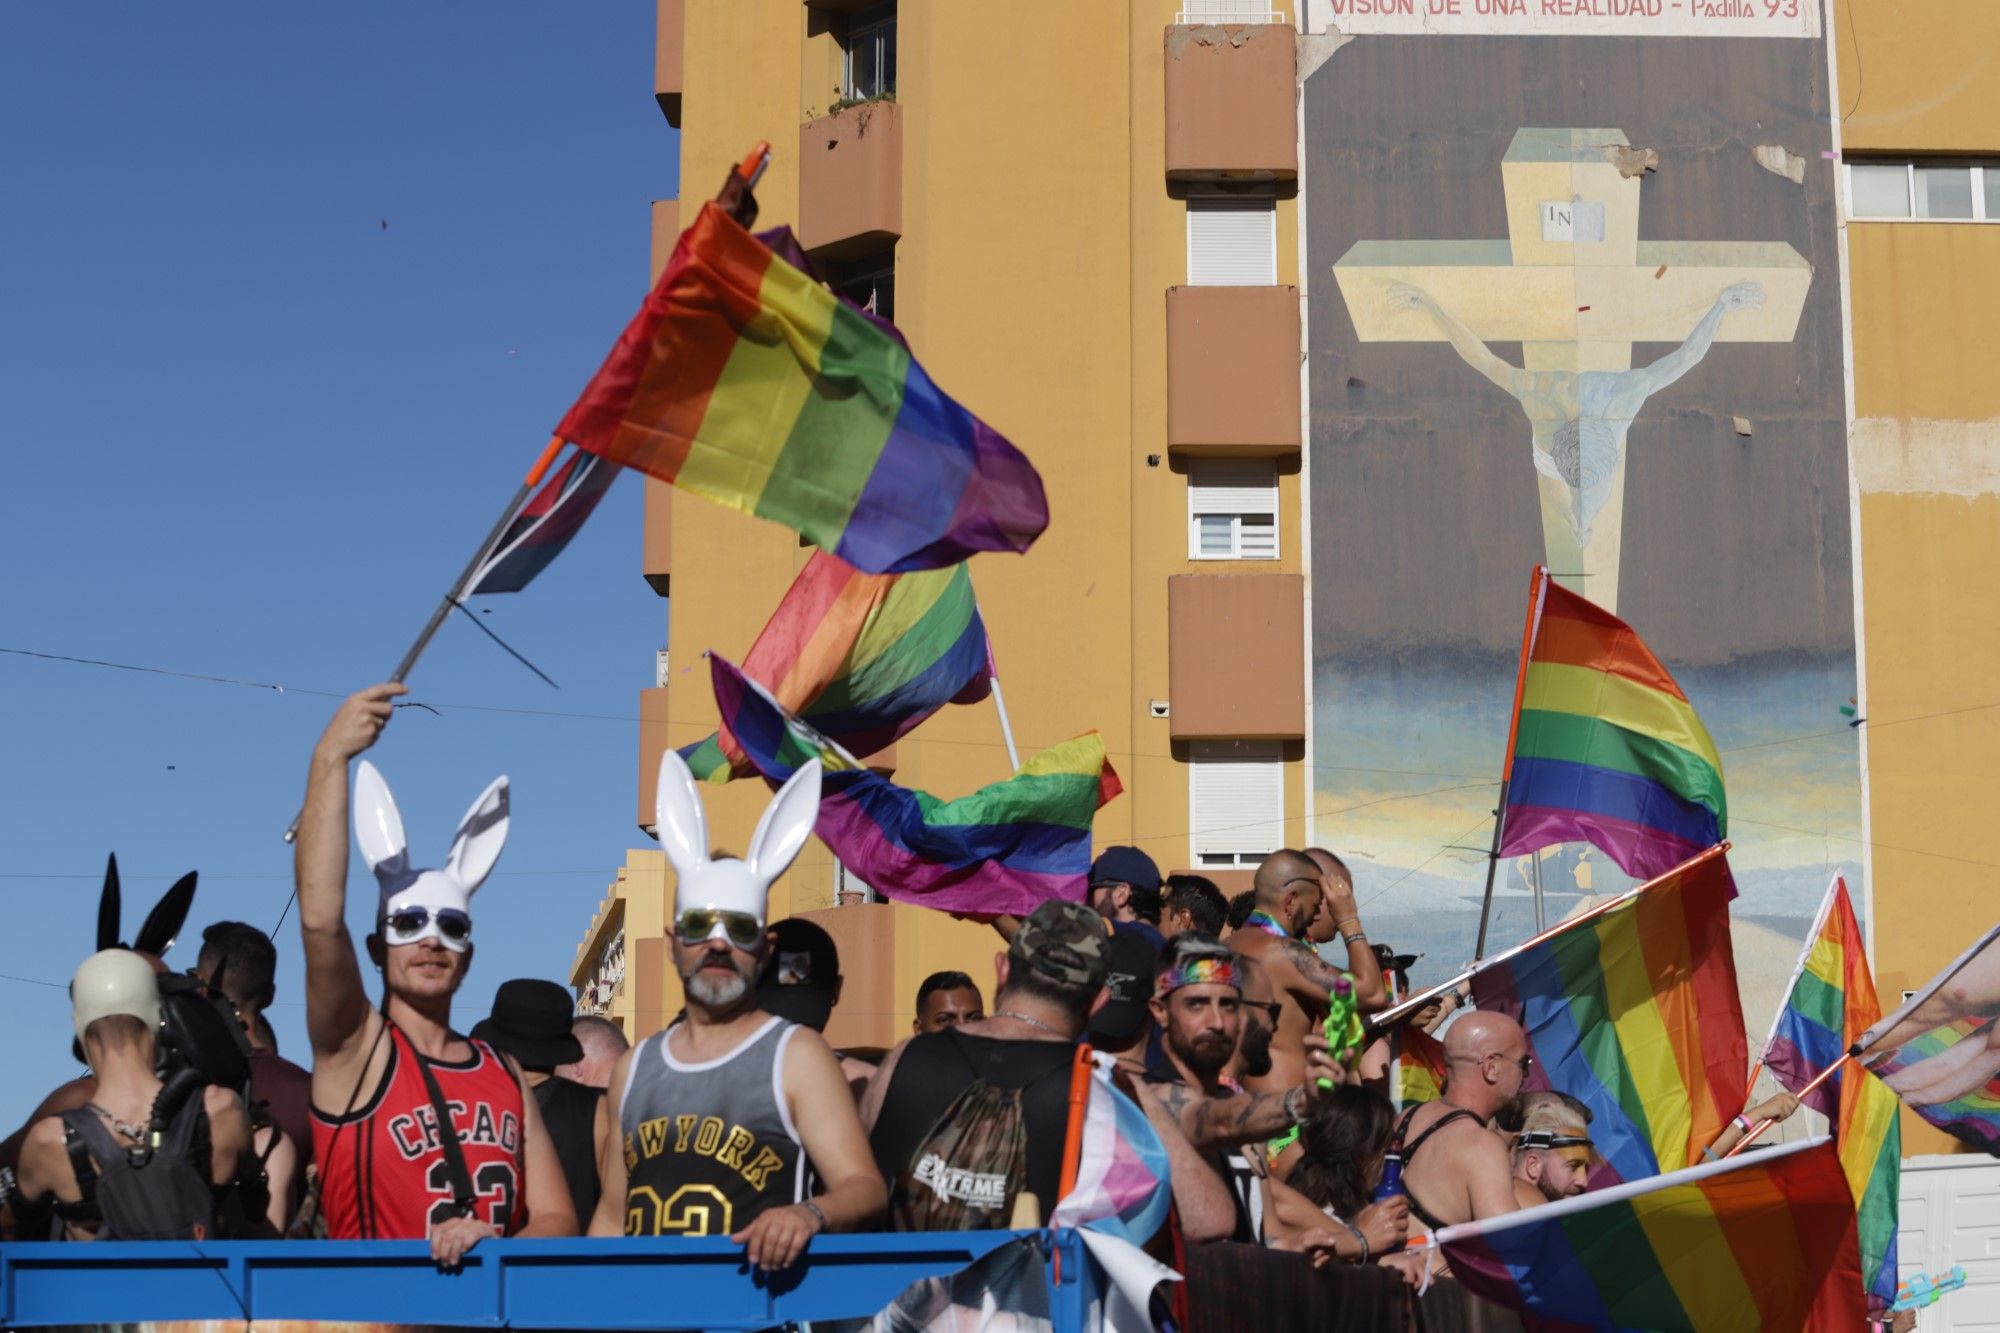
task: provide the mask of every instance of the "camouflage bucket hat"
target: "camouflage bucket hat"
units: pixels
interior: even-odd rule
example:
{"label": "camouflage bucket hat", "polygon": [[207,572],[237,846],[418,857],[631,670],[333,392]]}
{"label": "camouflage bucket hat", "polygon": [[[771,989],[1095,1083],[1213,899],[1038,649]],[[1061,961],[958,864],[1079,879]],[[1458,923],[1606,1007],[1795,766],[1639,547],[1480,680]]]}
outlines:
{"label": "camouflage bucket hat", "polygon": [[1009,947],[1010,958],[1061,984],[1095,989],[1103,984],[1107,975],[1109,935],[1102,917],[1081,903],[1051,900],[1037,907],[1024,923]]}

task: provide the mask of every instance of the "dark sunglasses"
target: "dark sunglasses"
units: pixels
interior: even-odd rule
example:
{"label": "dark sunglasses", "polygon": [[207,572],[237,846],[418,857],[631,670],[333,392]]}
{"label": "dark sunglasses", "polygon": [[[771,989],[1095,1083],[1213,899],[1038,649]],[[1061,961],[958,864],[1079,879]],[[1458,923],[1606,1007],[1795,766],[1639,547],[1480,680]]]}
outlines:
{"label": "dark sunglasses", "polygon": [[[391,913],[385,920],[385,937],[391,945],[403,945],[416,942],[434,917],[430,910],[420,906],[409,906]],[[434,913],[438,934],[446,943],[461,943],[469,938],[471,927],[469,915],[456,909],[443,908]]]}
{"label": "dark sunglasses", "polygon": [[1257,1002],[1243,1001],[1245,1007],[1265,1011],[1274,1028],[1279,1025],[1282,1012],[1282,1002]]}

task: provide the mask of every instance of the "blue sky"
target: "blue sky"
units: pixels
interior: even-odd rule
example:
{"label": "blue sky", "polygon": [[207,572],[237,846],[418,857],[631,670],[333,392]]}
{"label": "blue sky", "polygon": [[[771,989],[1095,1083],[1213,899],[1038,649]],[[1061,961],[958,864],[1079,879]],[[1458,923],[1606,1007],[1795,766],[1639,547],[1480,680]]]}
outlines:
{"label": "blue sky", "polygon": [[[8,432],[1,646],[293,686],[279,693],[0,654],[5,741],[0,772],[0,998],[6,1006],[0,1134],[12,1129],[45,1090],[73,1074],[64,982],[92,945],[102,862],[115,849],[125,874],[127,935],[177,875],[198,867],[203,880],[173,965],[191,965],[201,924],[227,917],[272,927],[290,891],[290,854],[279,835],[297,808],[308,751],[336,702],[302,690],[343,693],[386,676],[645,292],[650,200],[677,194],[677,141],[652,99],[653,6],[498,3],[116,5],[72,1],[0,8],[0,394]],[[591,910],[632,844],[637,692],[650,684],[667,608],[640,579],[639,482],[625,477],[566,554],[524,595],[484,599],[489,623],[562,684],[552,692],[462,622],[447,627],[413,676],[414,695],[440,711],[402,710],[374,755],[398,796],[419,864],[441,861],[458,817],[495,773],[513,777],[513,831],[497,871],[476,899],[478,955],[457,1012],[468,1027],[508,976],[565,977]],[[296,918],[280,932],[278,1036],[286,1054],[306,1059]],[[365,931],[375,889],[357,863],[348,918]]]}

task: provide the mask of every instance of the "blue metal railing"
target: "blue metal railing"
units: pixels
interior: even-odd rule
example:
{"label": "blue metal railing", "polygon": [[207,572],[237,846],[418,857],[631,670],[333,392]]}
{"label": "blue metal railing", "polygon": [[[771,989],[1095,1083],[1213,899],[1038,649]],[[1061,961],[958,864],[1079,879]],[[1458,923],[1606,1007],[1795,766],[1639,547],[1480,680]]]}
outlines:
{"label": "blue metal railing", "polygon": [[816,1237],[800,1263],[778,1275],[751,1274],[740,1247],[723,1238],[546,1239],[482,1242],[455,1273],[440,1272],[422,1242],[171,1242],[17,1243],[0,1246],[0,1326],[77,1325],[177,1320],[281,1320],[536,1328],[758,1330],[800,1321],[865,1317],[884,1309],[913,1281],[952,1274],[1020,1236],[1038,1236],[1051,1289],[1055,1328],[1073,1333],[1088,1329],[1099,1305],[1102,1279],[1073,1230],[835,1235]]}

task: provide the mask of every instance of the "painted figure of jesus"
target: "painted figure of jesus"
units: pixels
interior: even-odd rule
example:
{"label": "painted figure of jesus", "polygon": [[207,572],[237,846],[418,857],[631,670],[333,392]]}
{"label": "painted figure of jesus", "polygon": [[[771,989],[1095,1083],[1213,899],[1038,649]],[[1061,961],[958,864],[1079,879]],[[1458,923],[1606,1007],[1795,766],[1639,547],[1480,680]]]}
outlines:
{"label": "painted figure of jesus", "polygon": [[[1387,296],[1392,309],[1423,311],[1467,364],[1515,398],[1531,425],[1533,465],[1544,479],[1544,492],[1559,486],[1560,504],[1544,505],[1545,529],[1551,509],[1560,515],[1562,531],[1544,530],[1551,556],[1572,542],[1588,572],[1593,524],[1615,490],[1613,483],[1623,465],[1630,426],[1651,396],[1681,378],[1705,358],[1728,312],[1762,307],[1765,289],[1758,282],[1739,282],[1725,287],[1680,347],[1644,367],[1616,371],[1524,370],[1503,360],[1423,289],[1404,282],[1391,287]],[[1604,596],[1604,590],[1585,588],[1584,592]]]}

